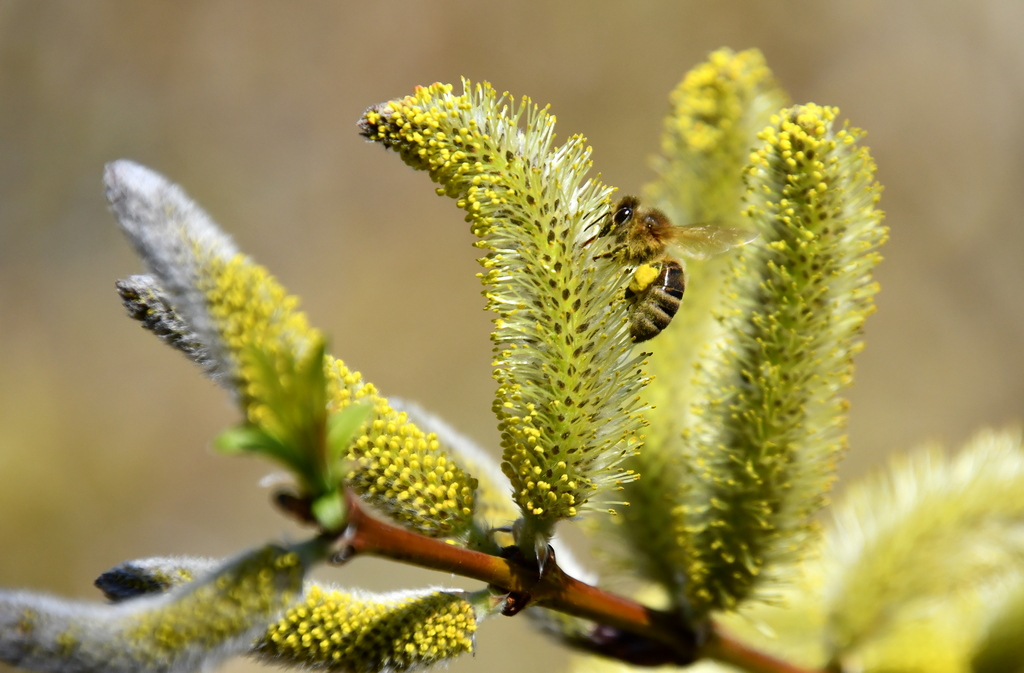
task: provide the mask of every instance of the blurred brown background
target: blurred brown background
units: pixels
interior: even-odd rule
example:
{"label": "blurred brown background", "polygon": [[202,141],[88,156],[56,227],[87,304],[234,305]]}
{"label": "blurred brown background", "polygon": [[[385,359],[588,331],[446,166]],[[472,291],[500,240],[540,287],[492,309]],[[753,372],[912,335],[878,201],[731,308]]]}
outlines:
{"label": "blurred brown background", "polygon": [[[716,47],[759,48],[795,101],[837,105],[851,122],[868,130],[892,233],[878,277],[884,287],[867,328],[868,348],[859,358],[844,479],[864,473],[886,454],[934,437],[956,446],[980,426],[1012,424],[1024,415],[1024,232],[1020,216],[1024,153],[1024,5],[1018,2],[523,2],[124,2],[0,2],[0,556],[0,583],[96,599],[91,583],[99,572],[127,558],[176,553],[221,556],[298,531],[267,506],[267,492],[256,485],[267,464],[212,455],[209,439],[238,418],[225,396],[179,356],[125,318],[112,282],[140,269],[102,199],[101,170],[106,161],[129,156],[182,184],[241,245],[302,299],[313,321],[332,336],[333,350],[389,394],[419,400],[492,449],[497,445],[490,408],[489,319],[482,309],[472,237],[453,203],[434,197],[429,179],[356,135],[354,123],[366,106],[408,93],[415,85],[470,77],[553,106],[560,138],[584,132],[595,149],[596,167],[607,182],[633,193],[652,177],[647,160],[656,150],[668,93],[690,67]],[[511,670],[529,651],[556,652],[519,620],[497,619],[483,625],[477,658],[458,661],[454,670]],[[381,561],[357,560],[348,568],[320,573],[334,582],[378,589],[455,581]],[[256,668],[236,661],[230,671]]]}

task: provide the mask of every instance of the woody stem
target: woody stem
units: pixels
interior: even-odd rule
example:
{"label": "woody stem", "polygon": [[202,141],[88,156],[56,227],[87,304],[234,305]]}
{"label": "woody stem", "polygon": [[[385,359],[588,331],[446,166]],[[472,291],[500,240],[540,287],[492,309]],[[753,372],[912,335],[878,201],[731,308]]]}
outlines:
{"label": "woody stem", "polygon": [[594,639],[587,636],[572,639],[572,644],[603,655],[642,665],[686,665],[704,657],[714,658],[754,673],[812,673],[752,649],[735,640],[712,623],[698,628],[676,613],[652,609],[628,598],[611,593],[572,578],[560,569],[555,558],[549,558],[543,569],[515,554],[505,558],[452,545],[393,525],[371,516],[351,490],[346,495],[348,510],[347,527],[336,537],[337,562],[344,562],[358,555],[372,555],[483,581],[508,596],[507,608],[518,602],[515,610],[505,610],[511,615],[529,602],[595,622]]}

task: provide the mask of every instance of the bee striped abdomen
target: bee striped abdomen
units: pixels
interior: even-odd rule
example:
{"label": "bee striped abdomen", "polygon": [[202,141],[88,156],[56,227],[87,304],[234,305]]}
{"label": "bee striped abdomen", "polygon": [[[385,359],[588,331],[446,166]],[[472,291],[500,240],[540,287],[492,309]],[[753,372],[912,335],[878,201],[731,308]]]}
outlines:
{"label": "bee striped abdomen", "polygon": [[667,327],[679,309],[685,289],[685,277],[681,264],[676,260],[667,257],[659,262],[661,268],[655,280],[637,293],[627,287],[626,299],[633,302],[629,312],[630,334],[634,342],[638,343],[646,341],[656,336]]}

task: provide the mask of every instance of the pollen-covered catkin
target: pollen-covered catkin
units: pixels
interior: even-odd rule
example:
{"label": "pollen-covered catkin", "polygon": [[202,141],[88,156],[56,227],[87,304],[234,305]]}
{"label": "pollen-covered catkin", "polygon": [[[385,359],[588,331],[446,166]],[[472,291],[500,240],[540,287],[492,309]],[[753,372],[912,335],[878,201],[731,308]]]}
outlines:
{"label": "pollen-covered catkin", "polygon": [[781,111],[759,136],[762,146],[753,153],[747,174],[748,204],[745,213],[761,234],[759,242],[741,248],[728,291],[736,297],[722,318],[729,335],[701,369],[706,396],[695,409],[696,421],[687,431],[693,483],[679,512],[683,520],[676,532],[686,552],[687,597],[696,610],[729,609],[748,598],[767,595],[785,564],[798,558],[834,477],[836,460],[847,444],[844,431],[847,403],[840,394],[852,381],[852,356],[861,349],[861,326],[871,311],[877,286],[870,277],[887,232],[875,207],[881,188],[874,181],[875,165],[866,148],[857,145],[861,132],[850,127],[834,128],[837,110],[808,104]]}
{"label": "pollen-covered catkin", "polygon": [[671,111],[664,120],[660,155],[654,162],[659,177],[646,191],[647,199],[670,214],[673,220],[680,223],[705,222],[733,222],[738,215],[743,192],[741,173],[748,162],[751,149],[757,145],[756,134],[766,126],[770,117],[787,104],[788,98],[778,85],[761,52],[755,49],[735,53],[729,49],[719,49],[709,55],[707,60],[689,71],[670,96]]}
{"label": "pollen-covered catkin", "polygon": [[[304,594],[261,633],[249,653],[259,659],[290,667],[302,666],[330,670],[373,673],[384,670],[398,671],[427,665],[473,651],[477,622],[484,617],[491,604],[490,593],[468,594],[457,590],[429,589],[378,594],[348,591],[307,581]],[[170,588],[190,583],[217,565],[214,560],[183,557],[134,559],[104,573],[97,582],[107,595],[130,602],[142,596],[165,592]]]}
{"label": "pollen-covered catkin", "polygon": [[477,624],[474,608],[460,593],[431,590],[386,596],[360,596],[314,586],[307,593],[305,600],[293,608],[276,623],[256,645],[254,652],[258,658],[280,664],[354,673],[373,673],[386,670],[398,672],[425,666],[472,651]]}
{"label": "pollen-covered catkin", "polygon": [[[1020,581],[1024,544],[1019,533],[1024,522],[1024,458],[1020,430],[985,431],[972,438],[955,457],[948,456],[936,445],[893,459],[889,470],[850,488],[834,509],[833,522],[825,534],[823,609],[829,654],[834,660],[859,658],[888,638],[895,639],[885,648],[890,654],[900,649],[899,631],[919,620],[922,606],[963,603],[959,612],[946,607],[950,626],[963,634],[978,628],[995,614],[993,608],[1009,587]],[[940,614],[933,621],[932,629],[941,626]],[[943,670],[932,665],[918,670]],[[992,591],[1001,582],[1007,582],[1000,590]],[[959,657],[969,655],[962,646]]]}
{"label": "pollen-covered catkin", "polygon": [[[372,403],[372,414],[345,455],[351,461],[346,480],[376,507],[408,527],[435,537],[460,537],[472,524],[474,479],[455,464],[434,436],[421,432],[355,373],[330,356],[323,358],[327,390],[311,390],[298,385],[296,373],[325,341],[298,308],[298,299],[287,292],[268,271],[238,251],[232,242],[185,193],[160,175],[133,162],[121,160],[108,165],[105,177],[113,210],[151,273],[145,281],[126,284],[135,319],[146,320],[150,304],[162,309],[160,322],[188,338],[187,350],[180,339],[167,341],[185,352],[236,397],[248,421],[285,443],[321,443],[324,406],[335,412],[366,396]],[[301,454],[323,452],[324,446],[288,447]]]}
{"label": "pollen-covered catkin", "polygon": [[322,559],[327,549],[318,540],[289,548],[269,545],[213,570],[211,574],[166,593],[141,597],[109,605],[70,602],[25,592],[0,592],[0,661],[30,670],[58,673],[83,673],[102,670],[114,673],[183,673],[201,669],[210,670],[226,657],[246,653],[274,620],[301,595],[305,572],[312,563]]}
{"label": "pollen-covered catkin", "polygon": [[612,490],[634,477],[621,467],[622,460],[640,447],[643,422],[640,392],[647,379],[641,370],[642,358],[634,355],[625,322],[626,307],[622,294],[629,273],[618,264],[593,259],[609,245],[604,240],[585,246],[594,233],[586,228],[606,211],[610,188],[582,177],[590,165],[589,150],[578,135],[559,148],[552,145],[554,117],[525,99],[518,106],[485,84],[473,86],[464,81],[465,94],[453,95],[449,84],[418,88],[413,95],[369,108],[359,123],[361,134],[397,152],[412,167],[429,172],[441,193],[457,200],[486,254],[481,260],[488,307],[495,313],[494,376],[498,384],[493,409],[498,419],[503,451],[503,470],[513,485],[513,494],[530,530],[544,538],[557,520],[579,515],[597,493]]}
{"label": "pollen-covered catkin", "polygon": [[472,472],[478,483],[474,498],[475,510],[474,516],[481,532],[511,525],[519,517],[519,511],[511,496],[511,488],[498,463],[486,450],[469,437],[462,434],[444,420],[412,402],[392,398],[391,402],[399,411],[407,413],[412,421],[421,429],[435,434],[462,466]]}
{"label": "pollen-covered catkin", "polygon": [[[653,351],[648,368],[655,382],[646,389],[652,408],[645,412],[649,425],[643,451],[626,464],[644,477],[626,486],[623,496],[631,505],[621,510],[621,516],[608,520],[605,527],[623,542],[623,560],[643,576],[663,586],[675,600],[679,600],[687,580],[680,570],[685,563],[685,549],[679,544],[675,530],[681,523],[676,506],[681,503],[688,485],[686,474],[689,461],[682,435],[692,403],[703,393],[694,383],[695,365],[705,357],[706,349],[725,331],[714,315],[722,304],[724,275],[733,262],[734,251],[705,259],[686,259],[685,296],[672,324],[644,346]],[[744,189],[743,172],[759,133],[787,100],[758,50],[738,52],[720,48],[686,74],[670,96],[670,110],[663,123],[661,154],[654,163],[659,178],[645,189],[645,202],[658,207],[680,225],[706,223],[712,226],[738,226]]]}

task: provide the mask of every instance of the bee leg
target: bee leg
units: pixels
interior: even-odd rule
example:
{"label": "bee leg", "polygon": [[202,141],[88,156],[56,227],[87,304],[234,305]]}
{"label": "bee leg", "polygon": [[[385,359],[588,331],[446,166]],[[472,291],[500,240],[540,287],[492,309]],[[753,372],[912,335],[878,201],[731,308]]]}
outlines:
{"label": "bee leg", "polygon": [[597,255],[595,255],[593,259],[597,260],[598,259],[613,258],[619,255],[619,253],[623,250],[625,246],[620,245],[607,252]]}

